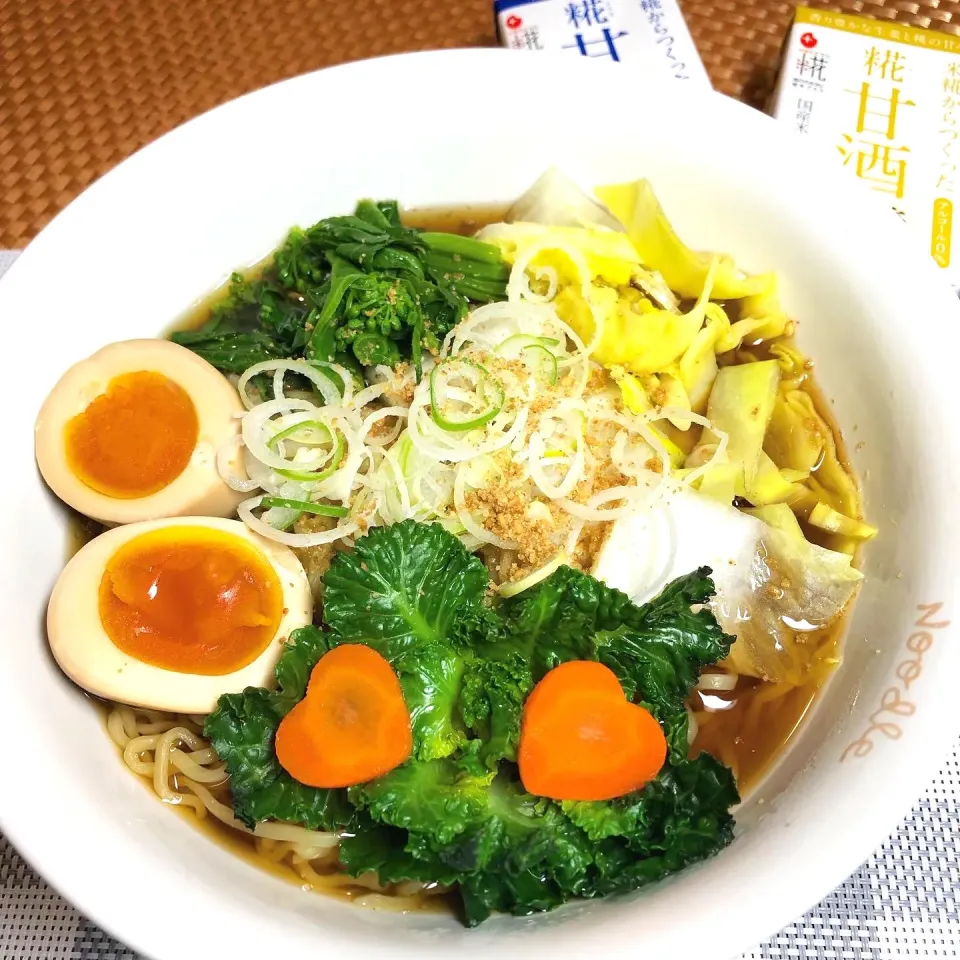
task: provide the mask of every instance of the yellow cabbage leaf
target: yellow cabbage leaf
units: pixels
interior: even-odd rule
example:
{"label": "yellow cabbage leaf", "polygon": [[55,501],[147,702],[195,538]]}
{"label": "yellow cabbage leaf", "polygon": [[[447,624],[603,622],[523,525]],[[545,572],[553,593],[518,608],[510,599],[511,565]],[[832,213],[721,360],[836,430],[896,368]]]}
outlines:
{"label": "yellow cabbage leaf", "polygon": [[835,534],[856,540],[868,540],[876,536],[878,532],[877,528],[843,514],[821,501],[812,509],[807,519],[808,523]]}
{"label": "yellow cabbage leaf", "polygon": [[[658,378],[660,390],[662,391],[662,407],[686,411],[691,409],[691,402],[682,380],[676,373],[664,372]],[[681,416],[672,415],[667,418],[678,430],[687,431],[691,426],[691,421]]]}
{"label": "yellow cabbage leaf", "polygon": [[743,487],[743,464],[725,462],[710,467],[701,478],[697,487],[699,494],[726,505],[732,505],[738,493]]}
{"label": "yellow cabbage leaf", "polygon": [[[624,405],[632,412],[640,414],[652,411],[655,408],[639,378],[626,372],[622,367],[615,366],[610,369],[611,375],[620,388]],[[677,467],[683,463],[686,455],[682,449],[652,423],[649,427],[651,431],[663,445],[667,452],[672,466]]]}
{"label": "yellow cabbage leaf", "polygon": [[[818,516],[824,517],[826,508],[832,509],[839,516],[855,524],[861,523],[850,519],[861,516],[860,494],[856,482],[840,460],[832,432],[817,411],[812,397],[802,389],[783,389],[777,399],[763,448],[779,467],[782,475],[791,470],[810,473],[801,483],[802,494],[789,502],[792,509],[807,521],[820,502],[825,505]],[[849,526],[832,517],[828,522],[833,525],[811,524],[831,535],[826,538],[826,544],[836,551],[852,555],[870,527]],[[780,361],[792,363],[794,372],[798,369],[798,354],[788,361],[786,355]],[[787,382],[798,382],[802,375],[798,375]]]}
{"label": "yellow cabbage leaf", "polygon": [[689,398],[690,408],[698,413],[703,413],[706,407],[710,392],[719,369],[716,359],[715,346],[719,326],[708,315],[706,325],[698,332],[678,363],[679,374]]}
{"label": "yellow cabbage leaf", "polygon": [[657,271],[648,270],[638,265],[634,267],[631,279],[633,285],[639,288],[661,307],[675,313],[679,312],[679,300]]}
{"label": "yellow cabbage leaf", "polygon": [[812,368],[812,362],[791,342],[782,340],[769,345],[769,354],[778,360],[781,370],[781,392],[786,392],[797,388],[808,379]]}
{"label": "yellow cabbage leaf", "polygon": [[663,372],[672,366],[688,348],[703,325],[711,291],[710,275],[696,303],[685,315],[658,308],[632,288],[620,289],[592,284],[585,291],[573,285],[565,286],[557,293],[553,303],[561,319],[570,324],[587,343],[593,339],[597,318],[603,326],[599,342],[593,350],[592,359],[606,366],[619,365],[632,372],[642,374]]}
{"label": "yellow cabbage leaf", "polygon": [[596,195],[625,227],[628,235],[644,264],[659,272],[672,290],[684,297],[697,297],[701,294],[714,258],[718,261],[713,293],[716,299],[738,299],[764,293],[771,283],[771,275],[749,276],[739,270],[729,256],[694,252],[681,241],[667,219],[648,180],[639,180],[629,183],[608,185],[595,188]]}
{"label": "yellow cabbage leaf", "polygon": [[[779,299],[778,281],[773,273],[764,275],[767,279],[767,287],[757,294],[745,298],[742,305],[740,323],[748,325],[752,341],[766,340],[792,333],[793,325],[784,311]],[[746,332],[742,338],[746,340]]]}
{"label": "yellow cabbage leaf", "polygon": [[[529,266],[534,267],[550,266],[557,270],[560,283],[588,282],[592,279],[600,279],[614,286],[629,285],[635,270],[641,271],[639,256],[625,233],[598,228],[586,228],[563,226],[547,226],[535,223],[490,224],[479,232],[478,238],[496,245],[507,262],[512,264],[533,248],[537,248]],[[589,276],[581,277],[571,273],[569,250],[577,251],[585,259]]]}
{"label": "yellow cabbage leaf", "polygon": [[764,449],[778,466],[808,473],[816,467],[823,456],[829,432],[816,411],[811,396],[800,389],[780,391],[775,401],[764,443]]}
{"label": "yellow cabbage leaf", "polygon": [[805,537],[794,512],[784,503],[777,503],[744,509],[745,513],[756,517],[769,526],[774,528],[789,536],[792,540],[805,542]]}
{"label": "yellow cabbage leaf", "polygon": [[[659,411],[665,408],[686,411],[691,409],[690,401],[675,364],[669,370],[659,374],[645,374],[634,376],[625,374],[622,367],[615,367],[627,376],[631,376],[643,391],[649,404],[647,408]],[[688,431],[692,423],[689,419],[671,414],[667,419],[681,431]]]}
{"label": "yellow cabbage leaf", "polygon": [[[761,534],[758,550],[750,570],[742,571],[743,595],[728,588],[725,604],[718,617],[725,631],[737,636],[727,662],[736,672],[772,681],[797,685],[809,679],[816,666],[817,643],[809,641],[810,631],[821,629],[833,623],[850,601],[863,575],[851,565],[850,556],[813,545],[797,534],[798,528],[790,524],[779,511]],[[731,617],[726,610],[742,612],[745,616]],[[759,511],[770,511],[776,508],[767,506]],[[802,627],[794,630],[787,624]]]}
{"label": "yellow cabbage leaf", "polygon": [[764,444],[764,449],[781,469],[790,469],[812,474],[805,483],[816,497],[848,516],[859,516],[860,499],[857,485],[840,461],[832,433],[817,411],[812,396],[800,389],[782,391],[777,399]]}
{"label": "yellow cabbage leaf", "polygon": [[550,167],[539,177],[535,183],[511,205],[504,218],[506,222],[520,221],[553,226],[602,227],[612,230],[618,230],[622,228],[609,212],[568,177],[555,167]]}
{"label": "yellow cabbage leaf", "polygon": [[828,432],[825,444],[823,457],[819,466],[806,483],[819,500],[831,506],[839,512],[849,517],[858,517],[861,513],[860,494],[855,481],[840,462],[832,435]]}
{"label": "yellow cabbage leaf", "polygon": [[780,371],[776,361],[759,361],[721,368],[713,385],[707,408],[707,415],[717,429],[728,435],[727,458],[729,462],[742,464],[744,487],[749,490],[758,473],[765,435],[777,397]]}
{"label": "yellow cabbage leaf", "polygon": [[[745,496],[756,508],[776,504],[784,504],[795,500],[804,493],[804,488],[792,480],[787,479],[768,455],[761,450],[759,455],[758,468],[752,482],[745,484],[745,489],[737,492]],[[796,476],[797,471],[791,471],[791,475]]]}

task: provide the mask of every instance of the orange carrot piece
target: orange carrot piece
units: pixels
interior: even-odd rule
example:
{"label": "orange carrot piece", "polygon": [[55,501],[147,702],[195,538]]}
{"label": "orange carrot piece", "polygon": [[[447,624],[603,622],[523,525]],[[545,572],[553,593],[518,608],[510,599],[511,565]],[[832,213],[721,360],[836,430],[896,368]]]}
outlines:
{"label": "orange carrot piece", "polygon": [[368,781],[388,772],[409,759],[413,748],[410,718],[397,676],[388,661],[370,647],[358,644],[344,644],[333,649],[323,656],[312,671],[305,697],[282,720],[276,733],[275,748],[280,765],[295,779],[310,786],[326,788],[344,787]]}
{"label": "orange carrot piece", "polygon": [[524,787],[530,793],[559,800],[607,800],[632,792],[657,776],[666,758],[667,741],[658,721],[644,708],[628,702],[613,671],[594,661],[571,661],[554,668],[539,681],[524,705],[518,754],[519,771]]}

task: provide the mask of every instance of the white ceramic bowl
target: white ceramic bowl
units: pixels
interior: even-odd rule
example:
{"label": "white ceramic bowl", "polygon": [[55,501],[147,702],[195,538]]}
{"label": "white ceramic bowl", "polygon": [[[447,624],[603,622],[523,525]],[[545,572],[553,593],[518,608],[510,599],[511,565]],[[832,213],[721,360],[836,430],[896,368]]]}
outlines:
{"label": "white ceramic bowl", "polygon": [[[44,876],[95,921],[152,958],[170,960],[223,948],[235,960],[319,955],[334,950],[353,957],[510,956],[724,958],[738,953],[799,915],[851,873],[884,838],[923,790],[958,729],[954,700],[960,648],[951,638],[958,597],[960,440],[956,412],[960,317],[956,300],[927,258],[909,248],[897,218],[834,163],[810,156],[801,142],[760,114],[721,96],[668,88],[621,67],[485,49],[413,55],[347,65],[279,84],[216,109],[140,151],[88,190],[43,231],[0,284],[7,405],[3,446],[0,578],[5,622],[0,650],[0,715],[3,719],[0,828]],[[359,196],[399,197],[407,206],[511,199],[552,163],[587,183],[649,176],[680,233],[698,247],[729,250],[750,270],[779,270],[786,306],[800,322],[800,342],[813,358],[865,483],[867,515],[882,531],[865,555],[866,584],[850,628],[843,665],[789,754],[738,812],[738,839],[722,855],[650,890],[524,920],[499,917],[470,932],[447,916],[379,914],[298,890],[217,847],[162,805],[119,763],[98,714],[60,674],[48,654],[41,625],[48,593],[64,561],[65,518],[34,467],[32,425],[42,398],[65,367],[110,341],[155,334],[238,265],[254,262],[280,241],[288,227],[349,209]]]}

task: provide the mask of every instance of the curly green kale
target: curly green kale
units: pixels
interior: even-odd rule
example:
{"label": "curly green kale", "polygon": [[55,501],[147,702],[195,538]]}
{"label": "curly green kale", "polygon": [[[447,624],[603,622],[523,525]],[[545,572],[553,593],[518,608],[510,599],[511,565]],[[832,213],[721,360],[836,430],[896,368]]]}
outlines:
{"label": "curly green kale", "polygon": [[[552,908],[571,899],[597,897],[634,889],[717,853],[733,839],[730,808],[739,801],[732,773],[709,754],[688,757],[686,699],[703,667],[726,657],[730,642],[707,610],[695,611],[714,591],[706,567],[679,579],[647,605],[635,606],[624,594],[565,566],[535,587],[493,608],[484,600],[489,581],[483,564],[440,526],[406,521],[361,537],[352,552],[338,554],[325,577],[325,630],[310,626],[295,632],[277,667],[277,690],[252,689],[223,696],[204,729],[227,766],[236,814],[247,825],[271,818],[326,829],[343,827],[340,862],[353,876],[376,871],[382,884],[410,880],[457,886],[466,923],[475,926],[495,911],[524,915]],[[609,801],[560,802],[532,795],[523,788],[515,761],[524,702],[537,681],[554,666],[570,660],[600,660],[616,674],[627,698],[647,706],[660,721],[672,749],[660,774],[640,790]],[[415,750],[408,761],[377,779],[341,790],[321,790],[295,782],[277,763],[272,743],[280,720],[304,694],[310,671],[328,649],[340,643],[363,643],[378,651],[395,669],[410,715]]]}

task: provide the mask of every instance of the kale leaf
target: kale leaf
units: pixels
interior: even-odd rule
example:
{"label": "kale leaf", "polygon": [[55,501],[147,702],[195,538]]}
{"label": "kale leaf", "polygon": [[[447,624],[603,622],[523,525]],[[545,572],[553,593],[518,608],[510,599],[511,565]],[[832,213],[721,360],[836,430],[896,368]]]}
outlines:
{"label": "kale leaf", "polygon": [[[680,578],[647,605],[636,606],[625,595],[578,571],[562,567],[539,585],[494,608],[484,601],[489,579],[481,562],[440,526],[407,521],[360,537],[353,552],[338,554],[325,577],[325,631],[312,626],[295,632],[277,667],[278,688],[224,696],[205,729],[227,765],[237,816],[247,824],[268,818],[343,830],[340,853],[342,866],[353,875],[376,871],[383,884],[409,880],[457,885],[466,923],[474,925],[497,910],[521,915],[546,910],[575,897],[596,897],[636,888],[719,851],[733,838],[730,809],[739,799],[731,772],[707,753],[688,758],[686,700],[703,666],[726,657],[730,643],[704,605],[714,590],[706,567]],[[523,788],[515,762],[523,705],[536,681],[557,664],[574,659],[600,660],[615,672],[627,697],[650,708],[662,723],[671,750],[657,778],[635,793],[604,802],[559,802],[531,795]],[[415,749],[411,759],[383,776],[344,790],[321,790],[296,783],[279,766],[273,753],[273,737],[282,716],[303,696],[311,669],[327,649],[341,642],[364,643],[379,651],[396,670],[411,717]]]}
{"label": "kale leaf", "polygon": [[311,626],[294,631],[276,666],[277,688],[271,691],[249,687],[241,693],[221,695],[216,711],[208,717],[203,731],[227,767],[234,811],[238,819],[251,829],[260,821],[270,819],[302,824],[312,829],[323,830],[335,829],[348,823],[353,813],[345,790],[328,790],[311,787],[294,780],[279,764],[274,751],[275,734],[280,721],[304,695],[311,671],[331,645],[331,636]]}
{"label": "kale leaf", "polygon": [[504,611],[513,634],[527,644],[525,652],[532,661],[535,681],[561,662],[572,659],[597,659],[615,672],[630,700],[641,690],[643,703],[655,705],[666,716],[685,700],[695,686],[702,667],[727,657],[732,638],[725,635],[708,609],[695,612],[690,608],[704,605],[714,593],[709,568],[701,568],[670,583],[654,601],[642,606],[634,605],[625,594],[580,571],[563,566],[541,584],[509,601]]}
{"label": "kale leaf", "polygon": [[489,579],[481,561],[468,553],[458,540],[438,525],[428,525],[409,520],[388,528],[376,528],[359,540],[353,553],[339,553],[324,579],[324,616],[332,631],[343,641],[366,643],[384,656],[397,672],[411,717],[416,756],[421,760],[448,756],[467,740],[455,708],[465,663],[450,640],[453,622],[479,608]]}

